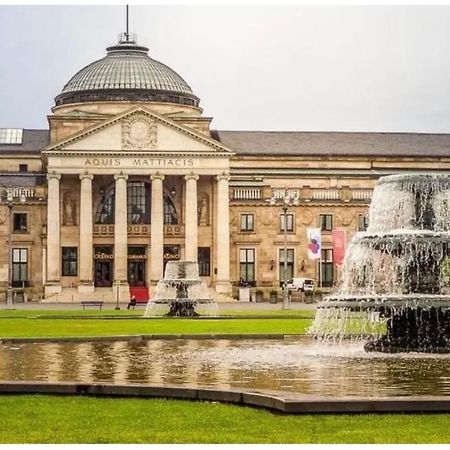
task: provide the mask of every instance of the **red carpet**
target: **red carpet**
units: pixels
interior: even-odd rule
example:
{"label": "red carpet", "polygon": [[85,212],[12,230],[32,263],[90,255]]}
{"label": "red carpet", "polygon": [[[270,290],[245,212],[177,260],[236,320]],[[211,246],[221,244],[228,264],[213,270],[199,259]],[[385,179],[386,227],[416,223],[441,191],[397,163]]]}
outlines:
{"label": "red carpet", "polygon": [[134,295],[136,299],[136,301],[148,301],[149,299],[148,287],[131,287],[130,285],[130,298],[133,294]]}

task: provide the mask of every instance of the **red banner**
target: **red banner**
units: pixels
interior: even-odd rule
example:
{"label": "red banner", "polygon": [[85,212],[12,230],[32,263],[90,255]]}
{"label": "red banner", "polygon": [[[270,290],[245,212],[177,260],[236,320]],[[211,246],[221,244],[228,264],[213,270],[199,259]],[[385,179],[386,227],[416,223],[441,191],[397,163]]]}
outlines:
{"label": "red banner", "polygon": [[345,231],[341,230],[333,230],[332,233],[333,257],[333,264],[338,265],[342,265],[344,260],[345,255],[346,241],[346,235]]}

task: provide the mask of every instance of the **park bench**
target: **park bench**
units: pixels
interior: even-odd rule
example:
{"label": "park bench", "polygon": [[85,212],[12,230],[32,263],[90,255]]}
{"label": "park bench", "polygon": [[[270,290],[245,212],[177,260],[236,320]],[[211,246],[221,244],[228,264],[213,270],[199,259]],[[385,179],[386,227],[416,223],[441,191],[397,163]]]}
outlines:
{"label": "park bench", "polygon": [[83,309],[83,310],[87,307],[91,307],[89,306],[95,307],[99,307],[100,311],[101,310],[104,302],[103,301],[93,300],[88,300],[86,301],[81,301],[81,305]]}
{"label": "park bench", "polygon": [[149,300],[143,299],[136,299],[136,301],[135,305],[131,305],[131,306],[134,311],[135,307],[136,306],[146,306],[148,304]]}

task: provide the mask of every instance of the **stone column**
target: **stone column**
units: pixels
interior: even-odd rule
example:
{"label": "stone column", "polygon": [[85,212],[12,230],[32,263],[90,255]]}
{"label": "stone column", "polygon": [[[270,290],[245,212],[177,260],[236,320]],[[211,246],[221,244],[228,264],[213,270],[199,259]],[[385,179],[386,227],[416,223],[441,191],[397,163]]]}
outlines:
{"label": "stone column", "polygon": [[92,199],[92,185],[93,175],[86,173],[79,175],[80,181],[80,213],[79,230],[80,234],[79,251],[79,279],[78,292],[88,293],[94,291],[93,276],[93,222]]}
{"label": "stone column", "polygon": [[185,176],[186,183],[185,210],[185,260],[198,262],[198,229],[197,206],[197,181],[200,177],[192,173]]}
{"label": "stone column", "polygon": [[[114,237],[114,286],[117,293],[117,286],[121,286],[126,294],[127,282],[127,264],[128,260],[127,231],[128,226],[127,219],[127,182],[128,176],[121,173],[114,175],[115,183],[115,214]],[[129,300],[126,298],[121,298],[122,301]]]}
{"label": "stone column", "polygon": [[229,220],[229,187],[228,182],[230,177],[227,174],[217,175],[217,198],[216,237],[216,253],[217,275],[215,284],[216,292],[224,294],[231,294],[230,271],[230,243]]}
{"label": "stone column", "polygon": [[150,284],[154,286],[159,280],[163,278],[163,243],[164,221],[163,198],[163,185],[164,175],[156,174],[151,176],[151,232],[150,265]]}
{"label": "stone column", "polygon": [[50,173],[47,175],[48,185],[47,214],[47,263],[45,295],[57,293],[61,291],[61,257],[60,234],[60,182],[61,174]]}

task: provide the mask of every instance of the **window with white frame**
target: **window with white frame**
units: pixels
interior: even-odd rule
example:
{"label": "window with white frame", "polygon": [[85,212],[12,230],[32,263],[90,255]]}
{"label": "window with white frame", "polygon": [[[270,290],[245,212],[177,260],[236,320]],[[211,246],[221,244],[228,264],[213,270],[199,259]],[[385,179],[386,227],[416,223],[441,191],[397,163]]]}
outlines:
{"label": "window with white frame", "polygon": [[333,252],[333,249],[322,249],[321,254],[321,270],[319,275],[322,277],[321,286],[326,287],[330,287],[333,285],[334,279]]}
{"label": "window with white frame", "polygon": [[248,232],[250,231],[254,231],[254,214],[250,213],[244,213],[239,217],[241,217],[240,224],[240,231],[244,231]]}
{"label": "window with white frame", "polygon": [[23,287],[27,285],[28,279],[28,249],[24,248],[12,248],[12,283],[13,287]]}
{"label": "window with white frame", "polygon": [[294,214],[290,213],[286,214],[281,214],[280,217],[280,231],[284,233],[285,226],[285,222],[286,224],[286,231],[289,232],[293,232],[294,230]]}
{"label": "window with white frame", "polygon": [[280,284],[282,285],[285,279],[288,280],[294,277],[294,249],[289,249],[288,247],[287,252],[287,258],[286,279],[284,275],[285,266],[284,265],[285,257],[285,253],[284,249],[279,249],[279,276]]}
{"label": "window with white frame", "polygon": [[333,218],[332,214],[320,214],[319,218],[320,226],[321,231],[332,231],[333,227]]}
{"label": "window with white frame", "polygon": [[255,285],[256,280],[255,279],[255,248],[241,248],[240,251],[240,282],[244,281],[247,285]]}
{"label": "window with white frame", "polygon": [[367,214],[359,214],[358,217],[358,231],[366,231],[368,227],[368,218]]}

